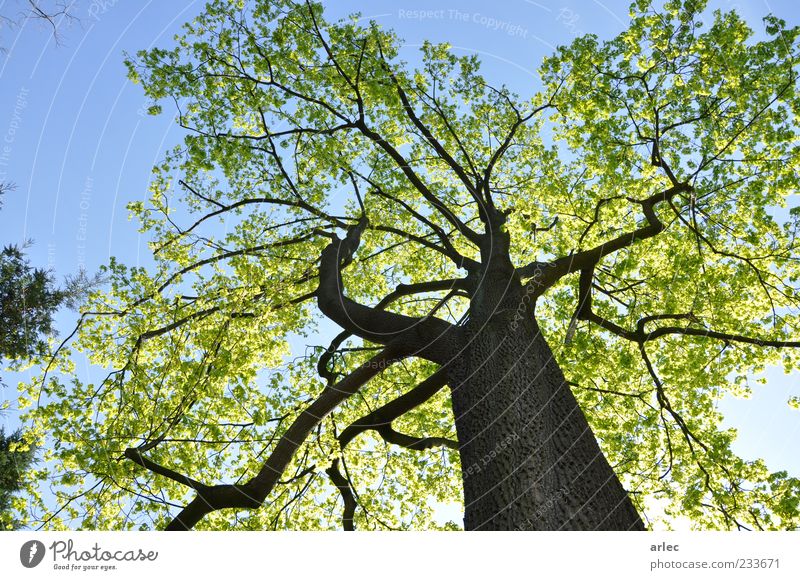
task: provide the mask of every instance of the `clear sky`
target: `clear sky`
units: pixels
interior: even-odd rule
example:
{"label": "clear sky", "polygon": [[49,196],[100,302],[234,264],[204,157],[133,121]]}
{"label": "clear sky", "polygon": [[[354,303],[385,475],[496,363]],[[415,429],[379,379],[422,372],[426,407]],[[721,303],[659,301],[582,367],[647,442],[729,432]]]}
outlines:
{"label": "clear sky", "polygon": [[[0,27],[0,124],[0,181],[15,181],[18,190],[7,195],[0,213],[0,244],[19,243],[30,238],[36,242],[28,252],[34,264],[51,266],[60,277],[83,266],[92,273],[112,255],[129,264],[147,263],[146,242],[127,218],[126,203],[146,197],[151,167],[181,137],[169,114],[147,117],[141,88],[127,81],[123,64],[124,53],[154,46],[169,46],[182,23],[201,10],[204,2],[185,0],[76,0],[71,8],[76,21],[62,21],[57,45],[47,24],[28,20],[15,28]],[[536,67],[554,47],[588,31],[607,38],[626,27],[629,0],[498,0],[491,2],[473,0],[327,0],[328,19],[356,12],[395,29],[405,41],[408,59],[424,39],[450,42],[458,51],[480,54],[487,78],[527,96],[538,88]],[[729,425],[739,428],[738,452],[746,458],[764,457],[772,470],[786,469],[800,476],[800,413],[787,407],[787,398],[800,393],[797,374],[786,376],[778,369],[767,372],[767,385],[755,385],[751,400],[728,400],[722,405]],[[762,17],[771,12],[793,24],[800,24],[800,4],[795,0],[711,0],[709,6],[737,10],[759,31]],[[0,15],[15,16],[25,7],[25,0],[0,0]],[[12,409],[0,419],[9,429],[16,427],[12,389],[5,389],[0,396],[12,399]],[[76,315],[63,312],[59,317],[60,332],[68,331]],[[2,374],[8,383],[13,375]]]}

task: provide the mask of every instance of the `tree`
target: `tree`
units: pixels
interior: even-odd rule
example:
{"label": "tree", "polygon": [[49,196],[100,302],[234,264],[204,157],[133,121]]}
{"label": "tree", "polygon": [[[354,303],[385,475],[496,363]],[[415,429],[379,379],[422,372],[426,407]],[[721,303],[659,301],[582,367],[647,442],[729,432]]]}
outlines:
{"label": "tree", "polygon": [[[70,10],[74,4],[44,2],[39,0],[17,0],[16,5],[9,3],[2,6],[9,11],[0,15],[0,30],[4,27],[13,28],[23,21],[28,19],[46,23],[52,30],[53,37],[56,43],[60,43],[59,27],[63,18],[70,22],[77,20]],[[4,51],[6,47],[0,47],[0,51]]]}
{"label": "tree", "polygon": [[3,331],[0,335],[0,358],[19,359],[32,357],[47,351],[46,336],[53,334],[53,315],[66,298],[66,292],[56,287],[53,276],[48,270],[32,267],[26,258],[22,249],[16,246],[5,246],[0,255],[0,327]]}
{"label": "tree", "polygon": [[29,469],[35,461],[35,449],[26,444],[21,431],[17,431],[7,437],[4,430],[0,426],[0,529],[18,529],[22,524],[13,518],[12,503],[12,495],[22,489],[23,474]]}
{"label": "tree", "polygon": [[[22,251],[16,246],[6,246],[0,253],[0,359],[20,359],[44,353],[47,348],[42,336],[52,332],[52,316],[64,297],[61,291],[55,289],[51,275],[47,271],[31,268]],[[0,529],[18,528],[20,524],[14,519],[11,504],[11,495],[21,490],[23,474],[34,464],[35,450],[25,442],[21,431],[16,431],[8,437],[0,427]],[[0,196],[13,189],[13,184],[0,183]],[[0,386],[4,386],[1,377]]]}
{"label": "tree", "polygon": [[[22,248],[10,244],[0,251],[0,361],[22,364],[29,360],[46,355],[49,349],[48,342],[55,334],[54,315],[64,305],[76,310],[91,290],[102,282],[101,276],[88,277],[83,270],[76,275],[67,277],[63,286],[58,286],[51,270],[32,267]],[[12,516],[11,496],[23,487],[23,474],[31,468],[35,462],[36,448],[20,429],[6,437],[4,430],[0,427],[0,529],[17,528],[22,524]],[[0,183],[0,196],[13,189],[13,184]],[[6,387],[0,376],[0,387]]]}
{"label": "tree", "polygon": [[66,278],[63,287],[59,287],[50,269],[34,268],[25,255],[24,248],[14,245],[7,245],[0,252],[0,360],[23,360],[43,356],[48,352],[48,341],[55,333],[53,317],[60,307],[65,305],[76,310],[92,289],[103,281],[98,275],[90,277],[83,271]]}
{"label": "tree", "polygon": [[[373,23],[325,21],[319,3],[269,0],[250,8],[216,0],[178,37],[176,48],[143,50],[127,64],[159,113],[162,100],[173,100],[186,138],[154,170],[150,202],[129,205],[150,238],[154,264],[150,269],[110,263],[111,289],[82,314],[75,345],[63,344],[28,393],[51,401],[30,412],[40,428],[57,434],[55,477],[63,479],[60,510],[42,510],[42,525],[125,528],[435,528],[428,499],[465,501],[465,529],[642,529],[655,501],[669,515],[689,516],[700,528],[796,529],[800,480],[732,453],[733,430],[722,430],[715,404],[725,393],[744,393],[748,374],[775,363],[792,370],[798,357],[796,211],[781,210],[798,184],[797,30],[772,15],[765,19],[765,39],[758,41],[736,12],[707,14],[702,1],[634,2],[629,29],[607,42],[589,34],[558,50],[541,65],[542,90],[528,99],[484,79],[475,56],[456,56],[447,45],[424,44],[416,67],[398,60],[399,38]],[[111,372],[95,385],[70,376],[72,349]],[[342,329],[329,344],[296,348],[326,318]]]}

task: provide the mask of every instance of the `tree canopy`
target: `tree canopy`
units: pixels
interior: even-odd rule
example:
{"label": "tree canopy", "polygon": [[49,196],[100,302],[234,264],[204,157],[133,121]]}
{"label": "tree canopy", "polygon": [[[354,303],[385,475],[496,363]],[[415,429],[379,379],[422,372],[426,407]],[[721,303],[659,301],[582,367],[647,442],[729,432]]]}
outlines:
{"label": "tree canopy", "polygon": [[[768,15],[760,41],[736,11],[708,13],[702,0],[634,1],[629,28],[609,41],[588,34],[557,50],[540,66],[541,90],[522,96],[482,75],[477,56],[460,56],[446,44],[425,43],[413,65],[399,59],[402,42],[393,32],[358,17],[328,23],[320,3],[283,0],[246,3],[213,0],[170,49],[148,49],[127,60],[130,76],[152,100],[151,114],[171,106],[187,136],[154,168],[150,200],[128,206],[150,242],[154,264],[135,268],[111,261],[109,290],[94,293],[75,331],[51,357],[41,358],[44,374],[25,386],[33,435],[54,437],[34,479],[52,481],[56,508],[32,486],[26,509],[37,526],[121,529],[160,527],[204,497],[218,498],[197,527],[206,529],[437,528],[431,501],[460,502],[461,486],[453,417],[434,341],[399,361],[381,346],[403,321],[415,321],[422,337],[459,328],[480,285],[470,282],[494,254],[483,244],[494,227],[508,237],[508,255],[536,310],[536,318],[612,466],[643,515],[686,516],[700,529],[795,529],[799,524],[800,480],[732,452],[735,431],[723,428],[716,403],[727,394],[747,393],[747,377],[775,363],[794,370],[799,346],[797,233],[799,212],[787,206],[798,185],[798,29]],[[105,371],[100,381],[84,382],[75,377],[73,356],[79,352]],[[344,329],[328,345],[329,318]]]}
{"label": "tree canopy", "polygon": [[17,431],[7,436],[4,429],[0,427],[0,529],[15,529],[22,526],[22,522],[16,519],[12,509],[12,495],[22,490],[25,472],[31,468],[35,461],[35,449],[26,444],[20,431]]}

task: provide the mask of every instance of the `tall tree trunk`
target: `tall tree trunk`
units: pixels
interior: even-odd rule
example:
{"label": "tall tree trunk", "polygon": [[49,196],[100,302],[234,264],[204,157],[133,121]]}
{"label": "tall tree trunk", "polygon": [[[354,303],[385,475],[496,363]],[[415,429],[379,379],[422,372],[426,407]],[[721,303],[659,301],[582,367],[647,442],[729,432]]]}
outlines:
{"label": "tall tree trunk", "polygon": [[465,507],[465,529],[470,530],[643,530],[644,526],[624,489],[603,454],[547,343],[539,330],[530,305],[513,273],[505,267],[491,272],[484,272],[479,289],[473,297],[462,350],[448,368],[462,467]]}

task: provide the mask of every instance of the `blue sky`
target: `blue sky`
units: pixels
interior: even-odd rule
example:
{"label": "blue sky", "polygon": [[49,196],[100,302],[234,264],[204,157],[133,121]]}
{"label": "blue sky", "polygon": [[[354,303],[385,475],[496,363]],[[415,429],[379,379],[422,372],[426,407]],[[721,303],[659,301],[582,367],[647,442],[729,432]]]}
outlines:
{"label": "blue sky", "polygon": [[[0,180],[16,182],[17,190],[7,196],[0,214],[0,244],[19,243],[30,238],[36,242],[28,251],[33,263],[51,266],[60,277],[83,266],[93,272],[112,255],[129,264],[146,263],[146,242],[127,218],[126,203],[146,197],[151,167],[181,137],[169,114],[147,117],[142,90],[125,79],[124,53],[154,46],[168,46],[181,24],[202,9],[201,1],[75,0],[72,11],[79,21],[62,22],[59,46],[44,23],[28,21],[15,28],[0,27],[0,112]],[[486,76],[526,96],[538,88],[536,68],[552,48],[588,31],[607,38],[626,27],[629,0],[501,0],[489,3],[472,0],[335,0],[327,1],[329,19],[356,11],[396,30],[405,41],[408,58],[424,39],[449,42],[459,51],[480,54]],[[756,385],[750,401],[732,400],[723,403],[728,423],[741,431],[737,449],[745,458],[764,457],[772,470],[785,469],[800,475],[800,456],[790,443],[800,438],[800,414],[786,406],[788,397],[799,394],[798,375],[786,376],[777,368],[766,373],[767,385]],[[800,23],[800,4],[793,0],[713,0],[710,7],[735,8],[759,30],[761,17],[772,11],[792,24]],[[14,15],[24,7],[24,0],[0,0],[0,15]],[[74,319],[74,313],[63,313],[58,317],[62,335]],[[0,420],[13,429],[16,419],[12,408]],[[13,400],[13,389],[5,389],[0,395]]]}

